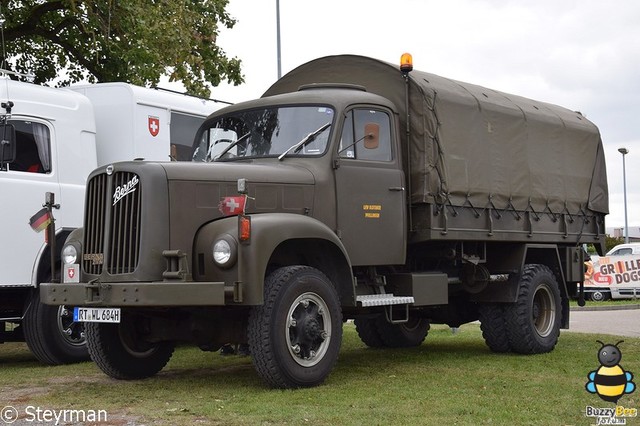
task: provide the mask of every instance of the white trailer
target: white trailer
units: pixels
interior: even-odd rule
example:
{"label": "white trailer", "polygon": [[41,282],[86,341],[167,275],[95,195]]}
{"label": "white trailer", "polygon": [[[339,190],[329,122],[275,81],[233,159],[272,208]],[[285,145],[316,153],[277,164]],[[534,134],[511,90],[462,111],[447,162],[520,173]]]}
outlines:
{"label": "white trailer", "polygon": [[[54,210],[55,219],[56,247],[60,248],[70,231],[82,225],[85,182],[88,175],[96,167],[116,161],[140,159],[159,161],[191,160],[190,153],[196,130],[205,117],[220,107],[219,103],[171,92],[144,88],[122,83],[110,83],[73,86],[69,89],[52,88],[14,81],[3,75],[0,79],[0,132],[3,142],[0,148],[0,240],[0,342],[25,340],[38,359],[50,365],[76,361],[87,358],[82,328],[74,323],[67,309],[42,305],[39,299],[38,284],[51,278],[51,254],[42,233],[33,232],[29,226],[29,218],[42,208],[45,192],[53,193],[59,209]],[[61,253],[53,253],[58,265]]]}

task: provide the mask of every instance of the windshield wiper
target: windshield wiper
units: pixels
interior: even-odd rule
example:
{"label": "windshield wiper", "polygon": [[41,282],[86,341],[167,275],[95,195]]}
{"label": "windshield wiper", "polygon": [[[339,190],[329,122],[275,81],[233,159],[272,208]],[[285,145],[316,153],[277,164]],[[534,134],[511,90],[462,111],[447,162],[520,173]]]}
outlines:
{"label": "windshield wiper", "polygon": [[314,140],[320,134],[330,126],[332,122],[328,122],[320,127],[315,131],[309,134],[297,143],[290,147],[279,156],[277,160],[282,160],[289,152],[294,151],[295,154],[300,151],[305,145]]}
{"label": "windshield wiper", "polygon": [[225,154],[239,143],[245,139],[250,135],[250,132],[248,132],[235,141],[231,143],[214,159],[213,158],[214,163],[216,161],[225,155]]}

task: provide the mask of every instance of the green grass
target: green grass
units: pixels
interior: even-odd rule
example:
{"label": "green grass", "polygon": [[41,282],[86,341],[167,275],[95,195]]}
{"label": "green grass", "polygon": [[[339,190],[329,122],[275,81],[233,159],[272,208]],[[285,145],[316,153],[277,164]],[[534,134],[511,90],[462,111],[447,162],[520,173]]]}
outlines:
{"label": "green grass", "polygon": [[[586,300],[586,307],[618,306],[635,305],[640,305],[640,299],[623,299],[611,300],[612,299],[604,301],[596,301]],[[577,300],[574,299],[570,300],[570,307],[578,307]]]}
{"label": "green grass", "polygon": [[[361,343],[351,323],[345,325],[343,344],[338,364],[324,385],[316,388],[295,390],[273,390],[265,387],[254,371],[249,358],[206,353],[191,347],[179,348],[167,367],[155,377],[138,381],[117,381],[106,377],[91,363],[68,366],[49,367],[38,364],[22,344],[0,345],[0,406],[8,404],[23,407],[30,405],[50,409],[107,410],[110,420],[117,418],[137,424],[212,424],[216,425],[291,424],[335,425],[442,424],[474,425],[483,424],[595,424],[595,420],[584,417],[585,406],[608,407],[612,406],[584,390],[588,372],[598,368],[596,338],[613,344],[623,337],[562,332],[558,346],[551,353],[532,356],[491,353],[483,342],[477,323],[464,326],[454,335],[448,327],[434,326],[423,346],[410,349],[369,349]],[[635,383],[640,385],[640,339],[624,338],[621,366],[636,374]],[[640,408],[640,392],[636,391],[618,401],[625,407]],[[634,424],[638,419],[629,419],[628,424]]]}

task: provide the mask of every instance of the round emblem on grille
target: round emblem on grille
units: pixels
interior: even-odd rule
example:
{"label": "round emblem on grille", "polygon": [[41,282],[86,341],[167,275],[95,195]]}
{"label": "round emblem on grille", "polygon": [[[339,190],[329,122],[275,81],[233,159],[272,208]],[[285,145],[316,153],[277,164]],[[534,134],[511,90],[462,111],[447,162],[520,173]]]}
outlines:
{"label": "round emblem on grille", "polygon": [[106,168],[106,172],[109,176],[113,174],[114,169],[113,165],[108,165]]}

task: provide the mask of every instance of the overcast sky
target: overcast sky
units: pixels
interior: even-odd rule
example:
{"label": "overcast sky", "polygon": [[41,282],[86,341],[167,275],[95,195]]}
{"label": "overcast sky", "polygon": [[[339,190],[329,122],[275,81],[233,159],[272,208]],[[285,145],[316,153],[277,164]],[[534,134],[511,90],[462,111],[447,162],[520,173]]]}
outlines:
{"label": "overcast sky", "polygon": [[[299,65],[317,57],[345,53],[365,55],[397,64],[402,52],[411,52],[416,69],[563,106],[581,112],[599,127],[604,142],[608,171],[610,213],[607,217],[607,228],[624,226],[623,180],[621,147],[627,147],[626,166],[629,225],[632,235],[640,233],[640,90],[640,1],[550,0],[525,1],[491,0],[326,0],[322,1],[280,0],[281,44],[281,64],[283,74]],[[258,97],[277,79],[276,0],[231,0],[227,10],[238,22],[232,30],[224,30],[217,41],[228,55],[241,59],[246,83],[240,86],[213,88],[212,97],[232,102],[238,102]]]}

